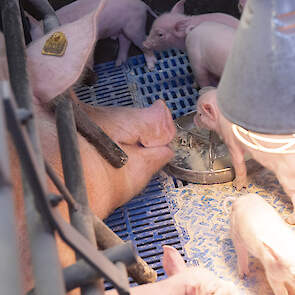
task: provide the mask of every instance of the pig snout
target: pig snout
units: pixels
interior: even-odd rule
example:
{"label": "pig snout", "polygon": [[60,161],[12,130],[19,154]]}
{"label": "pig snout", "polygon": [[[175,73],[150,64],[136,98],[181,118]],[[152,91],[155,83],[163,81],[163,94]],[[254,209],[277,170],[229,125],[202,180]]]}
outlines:
{"label": "pig snout", "polygon": [[143,43],[143,47],[150,50],[151,49],[153,48],[153,43],[150,39],[146,39]]}

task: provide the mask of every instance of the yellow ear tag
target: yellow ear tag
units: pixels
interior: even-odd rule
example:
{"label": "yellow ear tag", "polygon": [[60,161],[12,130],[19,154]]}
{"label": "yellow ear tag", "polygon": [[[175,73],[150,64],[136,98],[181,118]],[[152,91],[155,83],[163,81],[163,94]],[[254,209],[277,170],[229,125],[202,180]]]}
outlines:
{"label": "yellow ear tag", "polygon": [[65,34],[61,32],[55,32],[47,39],[44,46],[42,50],[42,54],[44,55],[63,56],[65,52],[67,45],[67,40]]}

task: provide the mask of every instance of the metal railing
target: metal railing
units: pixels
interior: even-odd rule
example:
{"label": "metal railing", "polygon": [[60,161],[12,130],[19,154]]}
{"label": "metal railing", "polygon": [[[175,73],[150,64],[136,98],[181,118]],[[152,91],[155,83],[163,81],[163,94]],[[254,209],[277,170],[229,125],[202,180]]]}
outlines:
{"label": "metal railing", "polygon": [[[82,286],[82,294],[104,294],[104,288],[102,284],[94,283],[94,279],[104,278],[111,282],[120,294],[129,294],[129,283],[125,265],[132,265],[128,272],[140,283],[154,280],[156,276],[154,270],[147,271],[142,277],[140,270],[146,269],[147,265],[135,255],[135,251],[130,243],[124,243],[98,218],[94,216],[89,209],[77,140],[76,128],[72,102],[66,95],[60,98],[55,110],[66,187],[59,179],[52,168],[42,158],[39,139],[36,129],[32,105],[32,92],[27,73],[26,55],[18,1],[14,0],[1,0],[0,5],[3,28],[5,39],[9,77],[0,80],[0,232],[2,239],[0,246],[0,258],[2,254],[4,262],[9,256],[9,263],[1,263],[0,270],[0,276],[1,294],[21,294],[19,262],[17,258],[16,233],[13,216],[13,209],[12,186],[9,173],[8,148],[5,132],[9,131],[21,164],[26,221],[30,243],[35,287],[29,294],[50,294],[61,295],[74,288]],[[63,270],[59,262],[54,235],[55,231],[75,252],[79,261]],[[59,23],[46,0],[29,0],[33,3],[37,4],[42,16],[49,21],[44,25],[46,33]],[[69,206],[72,225],[67,223],[61,216],[56,206],[60,200],[66,200]],[[49,194],[46,185],[46,172],[60,191],[61,196]],[[102,236],[101,247],[113,247],[103,251],[96,249]],[[7,59],[4,55],[0,57]]]}

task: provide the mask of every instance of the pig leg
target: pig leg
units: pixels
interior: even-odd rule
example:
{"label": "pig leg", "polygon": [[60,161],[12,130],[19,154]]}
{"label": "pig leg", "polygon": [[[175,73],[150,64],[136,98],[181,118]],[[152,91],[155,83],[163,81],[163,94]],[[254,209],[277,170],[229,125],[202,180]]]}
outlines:
{"label": "pig leg", "polygon": [[237,190],[241,190],[243,187],[247,187],[247,170],[243,154],[237,150],[231,151],[231,149],[229,149],[232,161],[233,166],[235,171],[235,178],[233,181],[233,185]]}
{"label": "pig leg", "polygon": [[156,62],[157,60],[152,50],[149,50],[145,48],[144,49],[143,42],[146,38],[147,37],[141,33],[145,31],[145,28],[140,28],[140,26],[139,25],[139,30],[135,30],[127,27],[124,31],[126,35],[134,44],[135,45],[143,51],[147,66],[149,70],[153,70]]}
{"label": "pig leg", "polygon": [[270,277],[268,273],[266,271],[266,276],[271,287],[275,295],[287,295],[289,294],[286,288],[285,287],[284,282],[273,279],[273,277]]}
{"label": "pig leg", "polygon": [[232,235],[232,240],[237,254],[238,264],[238,270],[240,278],[244,278],[244,276],[248,276],[249,272],[248,263],[248,252],[244,245],[243,244],[235,235]]}
{"label": "pig leg", "polygon": [[197,89],[197,85],[201,88],[208,86],[212,86],[211,83],[208,70],[201,66],[199,66],[195,69],[194,73],[195,79],[196,82],[194,84]]}
{"label": "pig leg", "polygon": [[125,34],[121,34],[118,36],[119,42],[119,50],[115,65],[118,66],[122,65],[121,64],[126,62],[128,55],[129,48],[131,44],[131,41],[127,38],[123,35]]}

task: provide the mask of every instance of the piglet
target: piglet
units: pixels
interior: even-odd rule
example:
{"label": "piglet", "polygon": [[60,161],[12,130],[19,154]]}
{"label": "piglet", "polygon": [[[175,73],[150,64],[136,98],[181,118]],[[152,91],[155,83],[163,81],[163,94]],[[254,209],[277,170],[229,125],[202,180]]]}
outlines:
{"label": "piglet", "polygon": [[217,86],[218,83],[223,71],[227,58],[231,50],[235,33],[235,29],[227,25],[215,22],[211,22],[205,21],[188,32],[185,41],[186,50],[196,82],[201,88],[207,86]]}
{"label": "piglet", "polygon": [[264,267],[267,279],[275,295],[283,295],[294,294],[295,288],[295,254],[294,250],[295,240],[295,233],[287,223],[285,223],[276,210],[261,197],[256,194],[248,194],[239,197],[233,203],[230,222],[231,222],[231,235],[238,258],[238,269],[241,277],[249,275],[248,262],[248,253],[259,259]]}
{"label": "piglet", "polygon": [[187,267],[183,259],[178,251],[174,248],[170,246],[163,246],[164,254],[163,259],[163,263],[164,269],[167,275],[173,280],[173,276],[177,279],[183,278],[185,283],[185,292],[180,293],[175,292],[175,294],[196,295],[205,295],[209,294],[222,295],[230,295],[239,294],[237,287],[231,282],[220,279],[216,277],[213,273],[206,269],[202,267]]}
{"label": "piglet", "polygon": [[[119,40],[119,50],[115,64],[119,66],[127,60],[129,47],[132,43],[144,52],[148,68],[153,69],[156,59],[151,50],[144,48],[142,44],[146,37],[145,29],[147,16],[147,12],[150,12],[155,18],[156,16],[149,6],[142,1],[138,0],[108,0],[102,12],[99,20],[97,24],[97,31],[96,40],[101,39],[110,38]],[[75,21],[94,10],[100,2],[100,0],[77,0],[59,9],[56,12],[61,24],[67,24]],[[43,35],[40,22],[38,22],[31,17],[30,16],[32,40],[35,40],[39,38]]]}
{"label": "piglet", "polygon": [[[222,13],[210,13],[206,14],[189,16],[184,14],[184,6],[185,0],[180,0],[182,1],[177,2],[169,13],[165,13],[157,18],[153,23],[150,33],[143,45],[146,49],[153,50],[163,50],[171,48],[176,48],[185,51],[185,43],[186,33],[188,30],[188,28],[193,28],[199,25],[203,22],[207,21],[220,23],[231,27],[235,30],[239,24],[239,20],[230,15]],[[221,41],[221,37],[217,37],[218,40]]]}
{"label": "piglet", "polygon": [[[244,138],[245,142],[241,141],[243,148],[250,152],[251,155],[255,160],[268,169],[274,172],[284,190],[291,200],[293,205],[293,213],[287,217],[286,221],[291,224],[295,224],[295,167],[295,161],[294,146],[291,144],[295,137],[292,134],[288,135],[282,135],[262,134],[252,133],[256,137],[255,141],[258,147],[257,149],[252,146],[247,145],[246,142],[253,142],[252,138],[251,138],[247,132],[245,133],[239,133],[240,136]],[[277,142],[281,142],[285,140],[285,148],[283,150],[284,144]],[[276,152],[278,148],[280,151]]]}
{"label": "piglet", "polygon": [[235,172],[235,178],[233,182],[233,186],[238,190],[242,189],[243,187],[247,187],[247,170],[244,158],[244,155],[246,150],[235,136],[232,130],[232,123],[230,122],[223,116],[218,107],[217,104],[216,88],[209,87],[207,91],[203,89],[199,98],[197,102],[197,113],[194,117],[194,123],[200,128],[204,128],[215,131],[221,138],[228,148],[231,158],[232,162]]}

